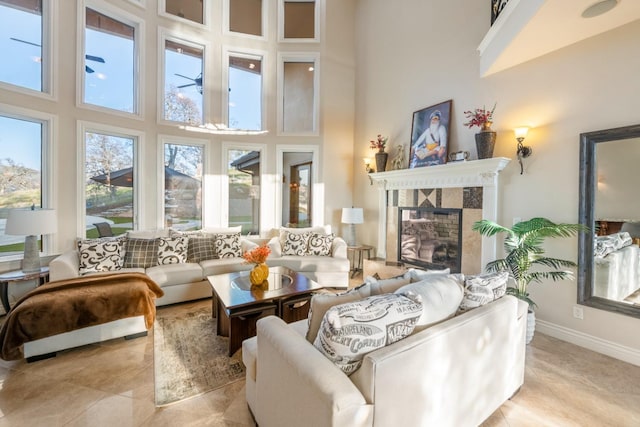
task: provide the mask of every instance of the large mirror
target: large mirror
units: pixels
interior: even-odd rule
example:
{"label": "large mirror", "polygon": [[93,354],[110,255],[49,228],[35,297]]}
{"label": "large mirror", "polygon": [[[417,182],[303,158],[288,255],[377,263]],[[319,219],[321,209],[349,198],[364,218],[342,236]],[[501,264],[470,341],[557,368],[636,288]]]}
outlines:
{"label": "large mirror", "polygon": [[623,127],[581,134],[580,161],[580,195],[579,214],[581,223],[590,228],[592,232],[579,234],[578,275],[578,303],[640,318],[640,200],[635,190],[640,182],[640,125]]}

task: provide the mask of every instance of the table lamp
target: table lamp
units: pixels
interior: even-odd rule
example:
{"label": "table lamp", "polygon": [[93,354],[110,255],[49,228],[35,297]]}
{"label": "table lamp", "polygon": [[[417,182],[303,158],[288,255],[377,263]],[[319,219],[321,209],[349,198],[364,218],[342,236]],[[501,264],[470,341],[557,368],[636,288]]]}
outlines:
{"label": "table lamp", "polygon": [[355,224],[363,224],[363,208],[355,208],[342,208],[342,217],[341,222],[345,224],[349,224],[349,231],[347,241],[348,246],[356,246],[356,233]]}
{"label": "table lamp", "polygon": [[22,271],[26,273],[36,272],[40,272],[40,260],[38,242],[38,238],[40,235],[56,233],[57,227],[57,219],[56,212],[51,209],[36,209],[33,207],[30,209],[13,209],[9,210],[6,223],[5,234],[10,235],[25,235],[24,255],[22,263]]}

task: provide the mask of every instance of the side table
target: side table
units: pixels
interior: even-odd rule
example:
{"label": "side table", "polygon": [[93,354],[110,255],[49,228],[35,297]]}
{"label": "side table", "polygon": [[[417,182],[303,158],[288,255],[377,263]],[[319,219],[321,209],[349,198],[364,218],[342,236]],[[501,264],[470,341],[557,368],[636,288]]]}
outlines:
{"label": "side table", "polygon": [[347,246],[347,253],[352,252],[352,261],[351,278],[353,278],[357,272],[363,272],[363,263],[364,253],[367,252],[367,259],[371,259],[371,252],[374,248],[368,245],[357,245],[355,246]]}
{"label": "side table", "polygon": [[10,305],[8,299],[8,288],[9,282],[20,282],[34,280],[38,279],[39,281],[38,286],[47,282],[49,278],[49,266],[40,267],[40,271],[30,272],[24,272],[20,270],[7,272],[0,274],[0,300],[7,314],[10,310]]}

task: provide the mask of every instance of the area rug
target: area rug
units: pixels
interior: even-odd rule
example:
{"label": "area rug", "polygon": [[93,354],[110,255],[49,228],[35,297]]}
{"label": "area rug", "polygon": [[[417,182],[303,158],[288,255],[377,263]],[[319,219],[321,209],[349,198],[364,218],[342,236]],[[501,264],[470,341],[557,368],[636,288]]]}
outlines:
{"label": "area rug", "polygon": [[211,307],[195,308],[193,312],[165,313],[161,310],[158,311],[154,327],[154,368],[155,400],[156,406],[163,406],[208,392],[245,378],[245,369],[241,359],[241,351],[236,352],[231,358],[227,356],[228,348],[228,338],[216,336],[215,319],[211,317]]}

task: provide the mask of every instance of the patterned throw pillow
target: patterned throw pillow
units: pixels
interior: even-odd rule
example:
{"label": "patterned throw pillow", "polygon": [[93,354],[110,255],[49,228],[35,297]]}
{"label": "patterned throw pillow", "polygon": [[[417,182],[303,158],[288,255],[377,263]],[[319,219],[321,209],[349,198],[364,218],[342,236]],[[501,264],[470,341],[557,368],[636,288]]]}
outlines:
{"label": "patterned throw pillow", "polygon": [[84,274],[119,270],[123,267],[125,251],[125,246],[122,238],[105,238],[101,239],[80,240],[77,244],[79,252],[79,270],[80,276]]}
{"label": "patterned throw pillow", "polygon": [[467,276],[465,280],[465,286],[463,298],[459,308],[460,312],[479,307],[495,300],[503,296],[506,292],[507,283],[509,276],[507,271],[474,276]]}
{"label": "patterned throw pillow", "polygon": [[188,247],[187,262],[192,263],[197,263],[202,261],[216,258],[215,243],[215,238],[211,237],[190,237],[189,240]]}
{"label": "patterned throw pillow", "polygon": [[158,259],[158,239],[148,239],[128,238],[126,242],[126,249],[124,265],[125,268],[147,268],[157,265]]}
{"label": "patterned throw pillow", "polygon": [[364,284],[340,294],[317,293],[312,296],[308,316],[308,328],[306,338],[312,345],[316,337],[320,326],[326,312],[333,306],[362,299],[371,296],[370,285]]}
{"label": "patterned throw pillow", "polygon": [[385,294],[370,297],[354,302],[338,305],[331,308],[326,312],[317,336],[314,342],[314,346],[346,374],[350,375],[359,368],[365,354],[398,341],[411,334],[422,312],[422,304],[400,294]]}
{"label": "patterned throw pillow", "polygon": [[282,251],[282,255],[294,255],[303,256],[307,254],[308,250],[308,244],[309,238],[311,233],[297,233],[287,232],[284,239]]}
{"label": "patterned throw pillow", "polygon": [[334,238],[334,234],[325,235],[316,233],[311,233],[309,237],[308,244],[308,255],[325,256],[330,256],[333,242]]}
{"label": "patterned throw pillow", "polygon": [[164,237],[158,238],[158,265],[174,264],[185,263],[187,259],[187,255],[189,238],[185,236],[179,237]]}
{"label": "patterned throw pillow", "polygon": [[215,251],[218,258],[227,258],[242,257],[242,249],[240,239],[240,233],[227,233],[223,234],[215,234]]}

